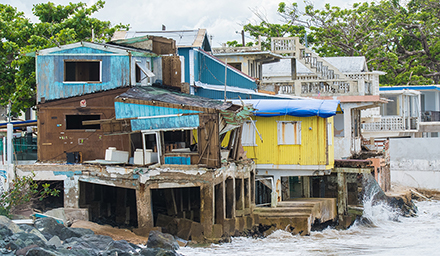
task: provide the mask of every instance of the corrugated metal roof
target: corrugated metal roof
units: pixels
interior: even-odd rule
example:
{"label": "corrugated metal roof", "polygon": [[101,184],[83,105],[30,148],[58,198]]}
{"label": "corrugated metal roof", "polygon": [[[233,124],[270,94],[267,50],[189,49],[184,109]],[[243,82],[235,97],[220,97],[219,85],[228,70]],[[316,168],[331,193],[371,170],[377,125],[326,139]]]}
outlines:
{"label": "corrugated metal roof", "polygon": [[179,47],[184,47],[195,46],[199,34],[199,30],[182,30],[178,31],[127,31],[125,34],[124,39],[147,36],[147,35],[158,36],[169,38],[170,38],[176,41],[176,45]]}
{"label": "corrugated metal roof", "polygon": [[135,99],[145,101],[158,101],[167,103],[184,105],[189,106],[205,108],[212,108],[220,110],[225,110],[232,106],[232,103],[225,103],[221,101],[202,97],[183,93],[171,91],[164,89],[156,87],[148,86],[137,86],[132,88],[115,98],[118,99]]}
{"label": "corrugated metal roof", "polygon": [[[369,72],[366,64],[366,60],[364,56],[356,56],[354,57],[327,57],[323,59],[338,69],[343,73],[354,73]],[[283,59],[279,62],[273,63],[263,65],[263,76],[290,76],[291,72],[291,59]],[[309,74],[314,73],[305,66],[299,62],[297,62],[297,74]]]}

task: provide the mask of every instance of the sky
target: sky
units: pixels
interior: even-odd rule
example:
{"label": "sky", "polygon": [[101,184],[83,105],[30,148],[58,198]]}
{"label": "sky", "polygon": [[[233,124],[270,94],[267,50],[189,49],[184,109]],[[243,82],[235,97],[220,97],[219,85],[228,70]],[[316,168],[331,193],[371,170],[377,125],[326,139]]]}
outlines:
{"label": "sky", "polygon": [[[281,17],[276,14],[278,3],[283,0],[166,0],[107,0],[104,8],[99,11],[93,16],[102,20],[111,21],[112,24],[130,24],[130,30],[139,31],[156,31],[162,29],[162,25],[166,25],[166,30],[182,30],[203,28],[207,29],[208,34],[212,37],[212,47],[219,47],[228,41],[236,40],[241,43],[241,35],[239,34],[244,24],[250,23],[256,23],[258,19],[251,10],[258,9],[271,23],[281,23]],[[32,9],[33,5],[41,2],[33,0],[1,0],[2,4],[8,4],[14,6],[33,22],[38,22],[37,18],[32,14]],[[345,8],[351,7],[353,3],[360,2],[362,0],[333,0],[329,1],[321,0],[312,1],[316,8],[322,8],[326,1],[333,6],[339,6]],[[80,2],[73,0],[50,0],[56,4],[66,5],[70,2]],[[93,4],[97,0],[81,0],[89,5]],[[297,2],[300,6],[304,6],[303,0],[301,0]],[[251,40],[247,34],[246,42]],[[284,1],[290,5],[291,1]]]}

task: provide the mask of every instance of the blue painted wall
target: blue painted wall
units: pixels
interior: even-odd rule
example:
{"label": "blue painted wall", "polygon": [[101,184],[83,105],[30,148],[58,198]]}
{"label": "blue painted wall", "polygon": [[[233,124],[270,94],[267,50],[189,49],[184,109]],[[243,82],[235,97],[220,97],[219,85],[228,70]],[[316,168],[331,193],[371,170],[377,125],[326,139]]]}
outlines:
{"label": "blue painted wall", "polygon": [[[198,127],[199,125],[199,115],[187,115],[189,116],[164,117],[160,118],[140,119],[131,120],[132,131],[146,130],[183,128]],[[187,113],[199,113],[198,111],[178,109],[138,104],[129,103],[115,102],[115,113],[117,119],[128,118],[151,116],[167,115]]]}
{"label": "blue painted wall", "polygon": [[[195,81],[199,81],[203,83],[217,85],[224,85],[225,73],[225,64],[204,52],[200,51],[194,50],[194,77]],[[257,87],[255,80],[236,70],[228,66],[227,75],[227,85],[241,88],[252,89],[256,89]],[[178,54],[185,57],[185,82],[190,83],[190,56],[189,52],[191,48],[179,48]]]}
{"label": "blue painted wall", "polygon": [[[37,75],[37,101],[40,103],[43,97],[46,101],[51,100],[76,96],[107,90],[113,89],[130,85],[130,60],[128,55],[117,55],[112,53],[86,47],[77,47],[79,48],[68,49],[45,55],[37,55],[36,61]],[[101,60],[102,64],[101,68],[102,76],[101,82],[91,83],[78,83],[64,82],[64,59],[89,60]]]}

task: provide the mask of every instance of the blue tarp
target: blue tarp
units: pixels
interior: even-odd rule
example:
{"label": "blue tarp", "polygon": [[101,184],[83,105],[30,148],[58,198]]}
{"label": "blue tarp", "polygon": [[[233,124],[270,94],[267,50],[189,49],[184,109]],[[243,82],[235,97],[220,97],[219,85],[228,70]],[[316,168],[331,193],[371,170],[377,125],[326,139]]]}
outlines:
{"label": "blue tarp", "polygon": [[[316,100],[312,99],[300,100],[283,100],[275,99],[277,100],[267,99],[262,99],[258,100],[242,100],[246,104],[252,104],[255,110],[253,115],[257,116],[270,117],[287,115],[301,117],[305,117],[318,116],[323,118],[327,118],[336,115],[336,113],[342,113],[342,109],[340,107],[340,101],[336,100]],[[235,104],[240,104],[239,101],[234,101]]]}

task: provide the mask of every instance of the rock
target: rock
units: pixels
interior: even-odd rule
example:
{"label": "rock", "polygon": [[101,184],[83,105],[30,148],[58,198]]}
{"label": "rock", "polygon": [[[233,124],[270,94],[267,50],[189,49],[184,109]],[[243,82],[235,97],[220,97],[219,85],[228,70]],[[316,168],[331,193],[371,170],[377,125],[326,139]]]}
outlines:
{"label": "rock", "polygon": [[62,242],[58,236],[53,236],[46,244],[50,245],[54,245],[56,247],[60,247],[62,244]]}
{"label": "rock", "polygon": [[18,225],[14,223],[8,218],[4,216],[0,216],[0,224],[2,224],[12,231],[13,233],[17,233],[22,231]]}
{"label": "rock", "polygon": [[144,256],[178,256],[181,255],[172,250],[167,250],[160,248],[143,248],[139,253],[139,255]]}
{"label": "rock", "polygon": [[129,252],[135,252],[136,249],[139,249],[139,247],[133,247],[131,244],[124,240],[120,240],[118,241],[114,241],[111,243],[109,245],[107,249],[108,250],[116,249]]}
{"label": "rock", "polygon": [[26,256],[60,256],[63,254],[59,254],[50,250],[38,247],[28,250]]}
{"label": "rock", "polygon": [[0,224],[0,240],[4,240],[5,238],[13,235],[13,233],[6,225],[2,224]]}
{"label": "rock", "polygon": [[30,249],[38,247],[37,245],[33,244],[31,245],[30,245],[26,247],[22,248],[18,250],[16,250],[15,255],[25,256]]}
{"label": "rock", "polygon": [[35,235],[39,237],[45,242],[47,242],[47,240],[44,235],[39,232],[35,227],[25,224],[20,224],[18,225],[22,231],[26,233],[30,233]]}
{"label": "rock", "polygon": [[34,244],[40,247],[46,247],[45,243],[42,239],[35,235],[30,233],[21,232],[19,233],[13,234],[13,235],[9,237],[9,242],[14,244],[19,248],[15,248],[18,249],[23,248],[31,245]]}
{"label": "rock", "polygon": [[68,228],[61,224],[57,223],[55,219],[51,218],[40,218],[35,221],[34,225],[48,240],[52,238],[54,235],[58,236],[61,240],[65,240],[72,237],[81,237],[81,234],[74,231]]}
{"label": "rock", "polygon": [[81,228],[67,228],[70,230],[80,235],[79,237],[83,236],[84,235],[94,235],[95,233],[91,229]]}
{"label": "rock", "polygon": [[150,248],[162,248],[168,250],[178,250],[179,246],[177,242],[172,235],[164,233],[157,231],[151,231],[148,238],[147,247]]}
{"label": "rock", "polygon": [[111,249],[106,251],[101,254],[103,256],[133,256],[133,254],[119,249]]}
{"label": "rock", "polygon": [[82,239],[93,248],[96,248],[102,251],[106,250],[109,246],[110,244],[114,242],[112,238],[108,236],[98,235],[86,235],[81,237],[81,239]]}

